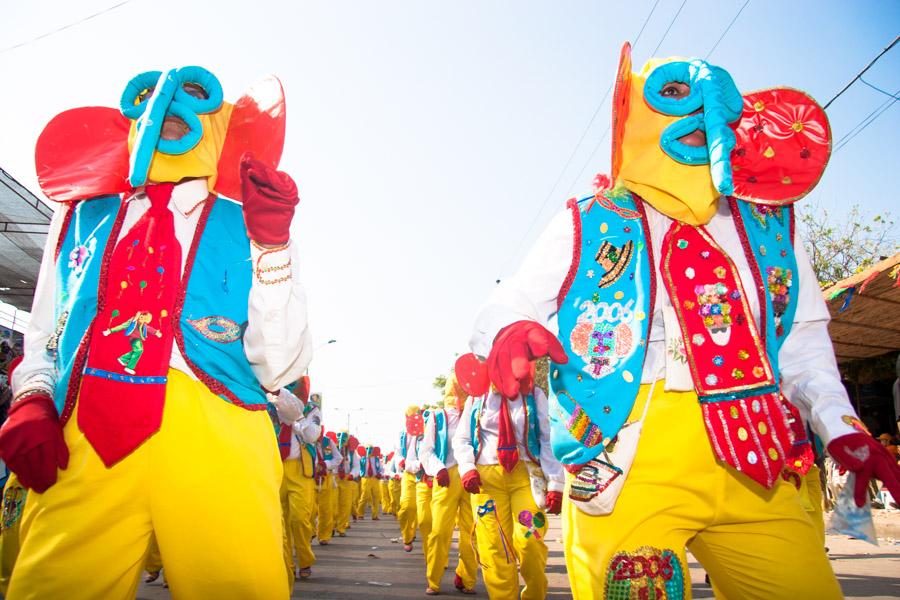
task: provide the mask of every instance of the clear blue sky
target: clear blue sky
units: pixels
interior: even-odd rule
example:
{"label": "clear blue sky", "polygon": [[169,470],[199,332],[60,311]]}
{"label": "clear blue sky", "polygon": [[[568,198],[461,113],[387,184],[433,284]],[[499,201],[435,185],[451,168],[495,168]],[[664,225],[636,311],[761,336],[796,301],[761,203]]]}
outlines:
{"label": "clear blue sky", "polygon": [[[116,0],[9,2],[0,25],[0,165],[36,192],[32,155],[36,136],[53,114],[81,105],[116,105],[124,84],[139,71],[191,64],[204,65],[219,76],[231,101],[260,76],[272,72],[283,78],[288,100],[288,137],[282,167],[296,177],[303,197],[293,231],[302,251],[312,327],[318,343],[334,337],[339,342],[321,349],[310,370],[315,389],[324,392],[327,427],[343,427],[348,410],[363,439],[387,445],[401,425],[404,405],[439,399],[429,382],[449,369],[456,353],[465,351],[473,315],[498,278],[509,274],[542,227],[571,194],[586,195],[594,173],[609,169],[609,141],[601,138],[611,118],[606,101],[555,191],[551,188],[611,82],[622,41],[633,40],[656,0],[624,2],[486,0],[462,2],[381,1],[211,1],[137,0],[77,26],[10,51],[1,51],[115,4]],[[751,1],[709,60],[728,69],[743,91],[781,84],[801,88],[824,102],[900,32],[900,3],[895,1]],[[877,210],[896,209],[900,169],[900,105],[896,104],[836,155],[817,190],[803,202],[817,202],[841,215],[853,202]],[[688,0],[656,55],[706,56],[745,0]],[[828,110],[837,140],[886,98],[858,83]],[[682,1],[661,0],[633,52],[637,66],[650,57]],[[894,93],[900,86],[900,46],[868,73],[868,81]],[[520,247],[525,232],[548,197],[549,201]]]}

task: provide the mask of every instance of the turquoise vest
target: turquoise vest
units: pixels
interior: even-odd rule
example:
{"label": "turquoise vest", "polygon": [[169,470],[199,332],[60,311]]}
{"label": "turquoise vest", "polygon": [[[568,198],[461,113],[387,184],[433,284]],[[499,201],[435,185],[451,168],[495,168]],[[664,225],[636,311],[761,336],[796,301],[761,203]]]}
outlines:
{"label": "turquoise vest", "polygon": [[[266,397],[245,356],[242,340],[248,319],[248,297],[252,282],[252,269],[249,240],[246,234],[241,205],[218,197],[204,207],[191,248],[181,248],[187,259],[184,273],[188,276],[181,306],[177,306],[173,318],[177,318],[176,342],[186,361],[199,379],[213,392],[227,401],[251,410],[267,409]],[[54,353],[58,377],[54,397],[63,421],[69,418],[74,407],[85,362],[91,325],[104,298],[100,297],[102,267],[108,262],[123,219],[126,208],[118,196],[104,196],[75,204],[60,235],[56,275],[56,309],[57,331],[48,344],[48,351]]]}
{"label": "turquoise vest", "polygon": [[433,419],[435,423],[435,429],[434,450],[435,454],[441,463],[445,465],[449,446],[447,422],[446,414],[444,410],[428,411],[428,417],[425,424],[427,430],[428,420]]}
{"label": "turquoise vest", "polygon": [[[525,399],[526,420],[525,418],[526,440],[525,447],[531,461],[539,465],[540,451],[540,425],[538,421],[536,403],[533,394],[529,394]],[[480,454],[481,444],[481,428],[480,423],[484,400],[484,397],[474,398],[469,425],[470,429],[470,441],[476,460]]]}
{"label": "turquoise vest", "polygon": [[[642,375],[656,284],[646,218],[642,201],[626,192],[606,197],[612,202],[602,204],[589,197],[568,207],[572,210],[576,251],[566,284],[560,293],[557,316],[560,341],[570,360],[565,364],[551,364],[551,441],[555,456],[564,464],[583,464],[598,456],[617,434],[632,410]],[[763,288],[767,281],[787,274],[788,289],[798,271],[793,248],[793,213],[789,207],[771,209],[732,199],[732,215],[748,261],[754,273],[764,318],[760,330],[773,371],[778,375],[778,349],[789,333],[796,309],[794,294],[778,295]]]}

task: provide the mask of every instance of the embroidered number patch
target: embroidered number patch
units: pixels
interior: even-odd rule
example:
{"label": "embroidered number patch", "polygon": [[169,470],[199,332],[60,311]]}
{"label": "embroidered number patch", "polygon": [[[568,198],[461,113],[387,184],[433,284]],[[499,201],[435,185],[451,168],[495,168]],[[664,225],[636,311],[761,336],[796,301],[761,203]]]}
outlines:
{"label": "embroidered number patch", "polygon": [[677,555],[670,549],[661,550],[653,547],[645,546],[631,552],[621,552],[616,554],[610,562],[606,578],[606,586],[604,598],[608,600],[682,600],[685,596],[683,570]]}

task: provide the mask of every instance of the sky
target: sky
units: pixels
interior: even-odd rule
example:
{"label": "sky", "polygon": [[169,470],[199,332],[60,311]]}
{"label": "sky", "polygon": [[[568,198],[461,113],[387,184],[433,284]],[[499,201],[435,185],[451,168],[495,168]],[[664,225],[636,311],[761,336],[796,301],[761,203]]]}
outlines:
{"label": "sky", "polygon": [[[291,234],[299,246],[316,351],[310,372],[314,390],[322,392],[326,428],[350,427],[363,441],[392,448],[407,405],[438,402],[441,394],[430,385],[465,351],[476,311],[498,280],[511,274],[540,231],[571,195],[588,196],[593,175],[609,169],[609,89],[623,41],[634,41],[651,14],[634,48],[635,68],[652,56],[709,56],[710,61],[727,69],[744,92],[779,85],[800,88],[825,103],[900,32],[900,4],[894,0],[818,1],[735,0],[529,1],[304,0],[281,2],[134,0],[57,33],[29,41],[116,5],[118,0],[7,2],[0,28],[0,166],[40,196],[33,167],[33,144],[44,125],[58,112],[80,105],[116,106],[126,81],[139,72],[198,63],[217,75],[231,101],[267,73],[277,74],[285,86],[288,114],[287,139],[281,167],[296,179],[302,196]],[[817,189],[801,202],[828,208],[837,220],[855,203],[872,212],[896,210],[900,173],[900,103],[895,104],[836,153]],[[839,140],[889,97],[858,82],[828,108],[834,139]],[[882,58],[864,77],[870,84],[894,94],[900,89],[900,45]],[[742,6],[739,18],[716,44]]]}

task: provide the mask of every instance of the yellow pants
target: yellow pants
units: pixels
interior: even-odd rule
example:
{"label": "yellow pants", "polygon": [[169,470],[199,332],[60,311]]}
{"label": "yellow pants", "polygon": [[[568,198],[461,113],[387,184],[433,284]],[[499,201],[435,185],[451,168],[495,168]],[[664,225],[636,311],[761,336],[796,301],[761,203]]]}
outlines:
{"label": "yellow pants", "polygon": [[[547,526],[545,515],[543,526],[536,529],[537,535],[518,522],[518,515],[525,510],[535,516],[539,511],[532,494],[528,472],[524,463],[520,461],[512,471],[507,473],[501,465],[478,465],[477,469],[482,483],[481,493],[471,495],[471,509],[475,524],[475,534],[479,560],[483,568],[483,579],[491,600],[542,599],[546,597],[548,583],[545,571],[548,551],[544,538]],[[519,590],[519,573],[525,582],[525,587]]]}
{"label": "yellow pants", "polygon": [[428,542],[428,551],[426,557],[426,578],[429,587],[439,591],[442,577],[447,566],[454,529],[458,523],[459,529],[458,547],[459,553],[459,561],[455,572],[461,579],[464,586],[469,590],[475,587],[477,572],[477,561],[471,538],[473,522],[470,494],[463,489],[457,465],[448,470],[450,481],[448,488],[434,484],[431,503],[432,527]]}
{"label": "yellow pants", "polygon": [[391,504],[389,490],[389,484],[388,480],[379,480],[381,511],[387,514],[391,514]]}
{"label": "yellow pants", "polygon": [[[717,597],[739,599],[804,598],[830,599],[843,597],[811,519],[802,507],[794,485],[781,480],[768,492],[748,478],[716,462],[708,440],[696,394],[667,392],[657,384],[634,462],[612,515],[589,516],[565,501],[563,516],[563,531],[567,568],[574,599],[636,597],[640,594],[690,598],[690,580],[684,551],[687,546],[709,574],[716,587]],[[631,419],[640,415],[650,386],[642,386]]]}
{"label": "yellow pants", "polygon": [[289,459],[284,462],[284,475],[281,490],[282,507],[285,511],[288,535],[286,537],[286,559],[296,552],[296,565],[301,569],[311,567],[315,562],[315,556],[312,550],[311,541],[313,535],[312,516],[312,510],[315,503],[315,482],[313,478],[303,475],[301,461],[296,459]]}
{"label": "yellow pants", "polygon": [[337,494],[335,487],[334,474],[328,473],[323,480],[319,489],[317,499],[318,511],[317,536],[320,543],[329,541],[332,537],[335,521],[334,500]]}
{"label": "yellow pants", "polygon": [[59,472],[58,482],[43,494],[29,493],[21,520],[22,546],[7,598],[134,599],[153,532],[167,561],[167,578],[175,598],[269,599],[289,597],[281,551],[281,522],[278,493],[282,470],[272,423],[266,411],[249,411],[229,404],[183,373],[170,369],[161,429],[131,454],[107,469],[77,427],[77,414],[70,419],[63,430],[70,454],[68,468]]}
{"label": "yellow pants", "polygon": [[813,465],[806,475],[801,480],[801,485],[799,492],[801,503],[814,525],[816,529],[819,539],[824,547],[825,541],[824,500],[824,495],[821,483],[820,475],[820,471],[817,466]]}
{"label": "yellow pants", "polygon": [[0,522],[0,597],[5,597],[20,548],[20,530],[21,516],[27,496],[28,491],[20,485],[15,474],[11,472],[3,489],[2,500],[2,522]]}
{"label": "yellow pants", "polygon": [[402,483],[400,478],[394,479],[393,477],[389,482],[389,488],[391,512],[395,517],[399,513],[401,494]]}
{"label": "yellow pants", "polygon": [[402,539],[405,544],[410,544],[415,540],[417,527],[416,486],[415,476],[405,471],[402,478],[400,505],[398,512],[398,520]]}
{"label": "yellow pants", "polygon": [[353,508],[353,500],[356,486],[354,482],[346,479],[338,479],[338,510],[336,516],[336,529],[339,534],[343,534],[348,528]]}
{"label": "yellow pants", "polygon": [[151,535],[150,542],[150,546],[144,566],[144,570],[150,573],[158,573],[163,567],[163,563],[161,553],[155,535]]}
{"label": "yellow pants", "polygon": [[363,516],[360,511],[359,502],[362,494],[361,491],[361,480],[357,477],[353,482],[353,499],[352,503],[353,509],[353,513],[354,517],[358,518]]}
{"label": "yellow pants", "polygon": [[423,480],[416,483],[416,524],[421,535],[424,556],[427,556],[429,547],[428,543],[432,528],[432,515],[431,510],[432,488],[427,485]]}
{"label": "yellow pants", "polygon": [[361,480],[361,492],[357,507],[357,516],[361,518],[365,516],[365,511],[367,506],[371,505],[371,514],[373,520],[379,520],[380,502],[380,491],[379,480],[375,477],[363,477]]}

